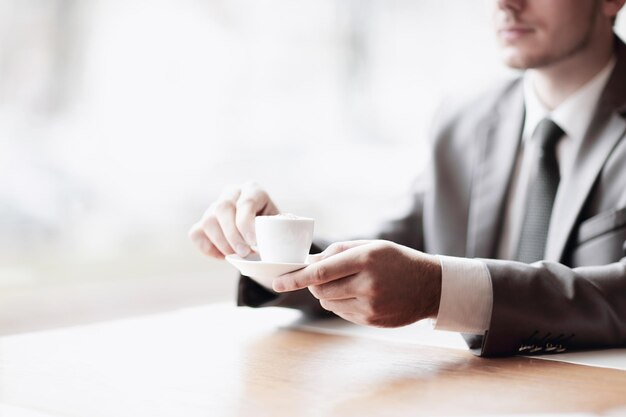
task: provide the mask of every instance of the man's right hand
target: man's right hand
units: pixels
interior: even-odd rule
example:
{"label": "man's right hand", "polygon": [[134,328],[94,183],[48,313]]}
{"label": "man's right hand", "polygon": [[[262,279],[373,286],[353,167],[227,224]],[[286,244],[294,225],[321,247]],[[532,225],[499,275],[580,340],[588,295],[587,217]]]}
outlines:
{"label": "man's right hand", "polygon": [[206,255],[220,259],[227,255],[235,253],[243,258],[251,252],[251,246],[256,246],[255,217],[259,215],[277,215],[279,211],[266,192],[255,183],[247,183],[242,186],[227,187],[216,201],[209,206],[199,222],[193,225],[189,232],[189,236],[193,243]]}

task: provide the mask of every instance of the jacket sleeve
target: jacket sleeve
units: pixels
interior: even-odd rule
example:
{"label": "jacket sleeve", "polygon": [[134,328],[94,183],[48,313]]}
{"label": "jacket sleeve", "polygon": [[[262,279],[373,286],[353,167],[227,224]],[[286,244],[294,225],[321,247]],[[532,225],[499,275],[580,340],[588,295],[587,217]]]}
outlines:
{"label": "jacket sleeve", "polygon": [[530,265],[511,261],[484,260],[490,272],[493,290],[493,307],[490,327],[484,336],[465,335],[468,345],[480,356],[499,356],[517,354],[559,353],[571,349],[586,349],[621,346],[626,345],[626,258],[622,258],[619,262],[598,266],[571,268],[558,263],[542,261]]}
{"label": "jacket sleeve", "polygon": [[421,251],[425,251],[423,220],[423,212],[424,200],[426,192],[420,189],[412,194],[411,204],[404,216],[387,222],[383,224],[375,235],[374,239],[388,240]]}

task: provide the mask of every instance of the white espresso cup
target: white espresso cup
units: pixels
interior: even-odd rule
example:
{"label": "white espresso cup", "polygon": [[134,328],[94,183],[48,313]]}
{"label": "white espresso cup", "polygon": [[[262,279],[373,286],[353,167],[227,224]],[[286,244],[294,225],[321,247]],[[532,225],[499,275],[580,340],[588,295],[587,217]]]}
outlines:
{"label": "white espresso cup", "polygon": [[299,217],[287,214],[271,216],[258,216],[255,220],[255,226],[257,242],[257,247],[262,262],[283,263],[303,263],[305,262],[312,243],[314,226],[314,220],[310,218]]}

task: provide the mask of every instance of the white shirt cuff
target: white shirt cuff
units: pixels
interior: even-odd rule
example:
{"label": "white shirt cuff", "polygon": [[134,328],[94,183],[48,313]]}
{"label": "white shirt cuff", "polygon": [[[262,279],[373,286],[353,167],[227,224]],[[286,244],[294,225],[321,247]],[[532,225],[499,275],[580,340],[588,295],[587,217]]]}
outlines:
{"label": "white shirt cuff", "polygon": [[434,329],[481,335],[485,333],[490,324],[493,302],[492,284],[490,274],[486,264],[479,260],[438,255],[442,269],[442,284],[440,304],[437,318],[434,324]]}

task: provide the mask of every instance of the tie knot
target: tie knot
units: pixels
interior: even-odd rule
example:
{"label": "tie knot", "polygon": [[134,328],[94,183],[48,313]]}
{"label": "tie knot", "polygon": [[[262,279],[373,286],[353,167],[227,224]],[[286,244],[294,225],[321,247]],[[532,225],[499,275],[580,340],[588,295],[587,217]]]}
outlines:
{"label": "tie knot", "polygon": [[546,118],[541,120],[536,129],[535,133],[540,147],[544,150],[553,150],[556,144],[560,138],[564,135],[564,131],[553,121],[550,119]]}

